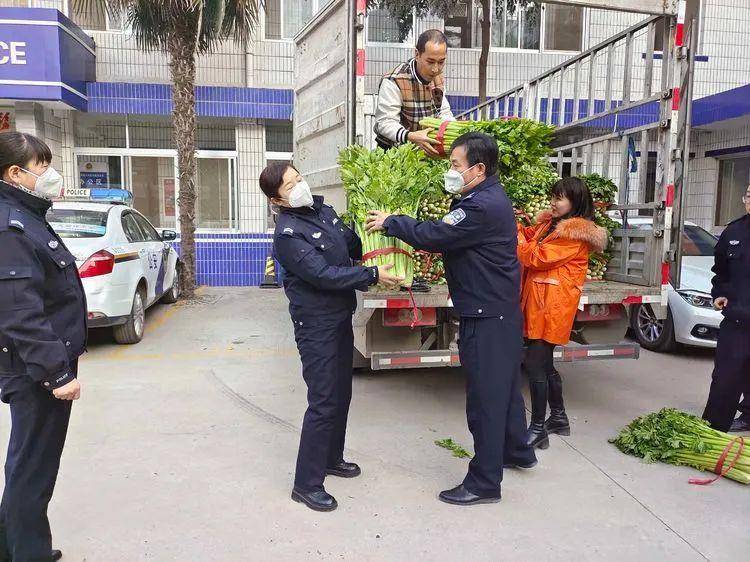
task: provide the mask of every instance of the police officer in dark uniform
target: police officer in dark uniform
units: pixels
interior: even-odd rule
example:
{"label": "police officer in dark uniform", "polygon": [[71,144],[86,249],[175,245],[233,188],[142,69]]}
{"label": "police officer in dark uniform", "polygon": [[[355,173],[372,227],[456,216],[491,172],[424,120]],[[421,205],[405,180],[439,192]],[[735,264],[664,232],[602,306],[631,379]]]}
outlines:
{"label": "police officer in dark uniform", "polygon": [[520,267],[517,258],[517,231],[512,205],[497,177],[498,149],[495,140],[481,133],[467,133],[454,142],[451,154],[452,169],[445,175],[445,188],[450,193],[462,195],[452,204],[450,213],[440,221],[419,222],[411,217],[390,215],[379,211],[369,213],[367,231],[383,230],[418,249],[443,253],[447,280],[455,310],[460,316],[459,350],[461,362],[467,373],[467,422],[474,439],[475,454],[463,483],[455,488],[441,492],[440,499],[446,503],[465,505],[500,501],[503,467],[530,468],[536,464],[535,452],[527,444],[525,407],[519,384],[522,349],[522,320],[520,308]]}
{"label": "police officer in dark uniform", "polygon": [[747,214],[727,226],[716,245],[712,295],[715,308],[723,311],[724,319],[721,325],[715,359],[715,365],[709,395],[703,416],[715,429],[726,432],[730,429],[737,410],[740,397],[750,386],[750,186],[743,198]]}
{"label": "police officer in dark uniform", "polygon": [[52,550],[47,508],[53,492],[68,426],[72,401],[80,397],[80,385],[77,379],[77,362],[86,345],[86,301],[74,258],[44,218],[51,205],[50,198],[61,194],[62,178],[50,165],[52,157],[49,147],[33,135],[0,132],[0,399],[10,405],[12,425],[5,467],[5,487],[0,508],[0,562],[39,562],[59,559],[63,554]]}
{"label": "police officer in dark uniform", "polygon": [[354,266],[353,261],[362,259],[362,245],[359,238],[319,196],[313,196],[307,183],[290,164],[271,164],[262,172],[259,181],[262,190],[278,210],[274,239],[274,254],[285,270],[283,283],[303,368],[303,377],[308,388],[308,406],[303,422],[292,499],[318,511],[331,511],[337,507],[337,501],[323,489],[325,476],[356,477],[362,472],[356,464],[345,462],[343,456],[348,413],[351,399],[353,347],[352,315],[356,307],[355,290],[364,290],[377,283],[391,287],[397,286],[401,279],[388,273],[391,266],[372,267]]}

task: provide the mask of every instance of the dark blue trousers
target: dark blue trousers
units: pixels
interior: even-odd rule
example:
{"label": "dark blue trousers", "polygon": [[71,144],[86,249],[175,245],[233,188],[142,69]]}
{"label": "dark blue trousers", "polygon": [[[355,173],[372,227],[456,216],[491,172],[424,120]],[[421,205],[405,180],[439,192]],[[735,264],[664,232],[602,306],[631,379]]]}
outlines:
{"label": "dark blue trousers", "polygon": [[715,357],[715,365],[708,400],[702,417],[709,422],[713,428],[722,431],[728,431],[736,414],[740,397],[750,386],[750,321],[746,320],[725,319],[721,325]]}
{"label": "dark blue trousers", "polygon": [[469,465],[468,473],[464,481],[465,488],[474,494],[481,495],[499,492],[502,479],[504,463],[530,464],[536,460],[534,451],[526,445],[527,431],[525,406],[520,387],[520,372],[522,353],[522,317],[519,311],[500,317],[482,318],[462,317],[460,321],[459,345],[460,359],[466,374],[467,386],[466,412],[469,429],[473,436],[475,454]]}
{"label": "dark blue trousers", "polygon": [[351,313],[329,317],[320,316],[304,319],[293,319],[296,341],[303,368],[303,377],[308,389],[308,407],[304,416],[296,468],[295,488],[307,492],[323,489],[326,469],[342,461],[349,408],[352,394],[353,333]]}
{"label": "dark blue trousers", "polygon": [[59,400],[28,377],[0,378],[2,401],[10,405],[12,425],[5,467],[5,486],[0,509],[0,562],[50,562],[52,548],[50,527],[47,515],[47,508],[53,493],[67,432],[72,402]]}

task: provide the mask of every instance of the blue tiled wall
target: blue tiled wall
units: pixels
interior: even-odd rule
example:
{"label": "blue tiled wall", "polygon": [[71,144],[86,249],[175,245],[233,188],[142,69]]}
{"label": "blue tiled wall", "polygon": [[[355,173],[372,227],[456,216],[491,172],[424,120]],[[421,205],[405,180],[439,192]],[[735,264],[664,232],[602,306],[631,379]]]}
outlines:
{"label": "blue tiled wall", "polygon": [[[265,264],[272,245],[266,234],[198,234],[196,238],[196,271],[197,283],[201,285],[218,286],[256,286],[261,284],[265,271]],[[179,254],[181,244],[177,241],[173,244]]]}
{"label": "blue tiled wall", "polygon": [[[291,119],[293,104],[293,90],[284,89],[197,86],[196,91],[196,108],[199,116],[235,118],[249,118],[287,120]],[[173,107],[171,86],[164,84],[95,82],[87,84],[88,112],[107,113],[153,115],[170,115]]]}

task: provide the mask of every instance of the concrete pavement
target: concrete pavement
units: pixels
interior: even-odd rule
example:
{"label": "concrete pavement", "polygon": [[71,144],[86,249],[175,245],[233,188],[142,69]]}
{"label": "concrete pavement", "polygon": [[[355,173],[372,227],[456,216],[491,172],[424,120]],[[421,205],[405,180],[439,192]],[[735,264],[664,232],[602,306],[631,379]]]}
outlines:
{"label": "concrete pavement", "polygon": [[[540,465],[532,471],[505,471],[502,503],[462,509],[437,502],[436,493],[461,481],[467,464],[434,445],[434,440],[450,437],[470,449],[471,443],[464,416],[464,380],[459,370],[439,369],[378,373],[355,378],[347,457],[363,466],[363,476],[352,480],[329,478],[326,488],[339,499],[339,510],[318,515],[289,499],[301,419],[305,405],[305,391],[283,292],[233,288],[205,290],[198,303],[156,307],[149,314],[145,340],[136,346],[117,346],[99,334],[81,364],[83,398],[76,404],[58,485],[50,512],[55,539],[68,561],[407,560],[634,560],[734,560],[746,557],[749,541],[750,489],[728,480],[701,487],[686,484],[696,471],[663,465],[647,465],[616,450],[606,441],[635,416],[669,405],[699,414],[705,401],[712,364],[711,353],[693,352],[672,357],[645,353],[640,361],[595,362],[561,367],[573,430],[571,438],[554,437],[550,449],[539,453]],[[9,418],[5,407],[0,412],[0,438],[6,443]]]}

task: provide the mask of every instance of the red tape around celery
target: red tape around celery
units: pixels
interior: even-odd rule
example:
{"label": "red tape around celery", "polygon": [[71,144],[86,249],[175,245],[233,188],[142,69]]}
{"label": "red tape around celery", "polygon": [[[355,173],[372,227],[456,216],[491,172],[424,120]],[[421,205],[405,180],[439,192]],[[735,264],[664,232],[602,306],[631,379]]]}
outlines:
{"label": "red tape around celery", "polygon": [[[689,479],[689,484],[702,485],[709,485],[727,474],[736,464],[744,448],[744,439],[742,436],[738,436],[728,443],[717,461],[714,472],[717,476],[708,479],[692,478]],[[727,468],[723,468],[728,455],[735,443],[739,443],[738,449],[734,457]]]}
{"label": "red tape around celery", "polygon": [[362,256],[362,261],[365,262],[379,256],[389,255],[394,253],[408,255],[406,256],[412,257],[412,254],[402,248],[392,247],[387,248],[383,248],[377,249],[367,253]]}
{"label": "red tape around celery", "polygon": [[412,304],[412,311],[413,319],[409,329],[413,329],[419,321],[419,312],[414,297],[411,287],[408,287],[407,290],[411,300]]}
{"label": "red tape around celery", "polygon": [[443,121],[440,126],[436,135],[436,140],[440,143],[438,146],[438,152],[441,156],[446,157],[446,151],[444,143],[444,138],[447,127],[451,121]]}

